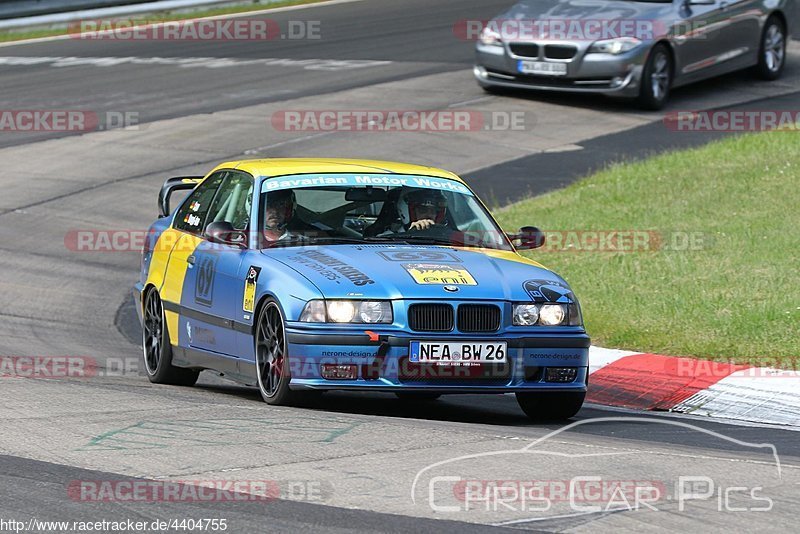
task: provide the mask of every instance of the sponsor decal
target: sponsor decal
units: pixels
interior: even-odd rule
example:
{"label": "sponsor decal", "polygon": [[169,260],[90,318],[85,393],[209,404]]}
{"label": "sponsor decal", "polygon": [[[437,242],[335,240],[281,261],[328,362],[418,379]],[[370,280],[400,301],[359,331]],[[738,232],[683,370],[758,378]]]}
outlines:
{"label": "sponsor decal", "polygon": [[201,206],[200,202],[199,201],[195,201],[191,203],[190,206],[191,211],[196,212]]}
{"label": "sponsor decal", "polygon": [[201,218],[193,214],[187,214],[184,219],[184,223],[185,223],[191,226],[199,226],[200,222],[201,222]]}
{"label": "sponsor decal", "polygon": [[[300,260],[299,263],[306,263],[302,260],[311,260],[326,267],[335,273],[329,273],[336,276],[336,273],[345,277],[357,286],[370,285],[376,283],[369,276],[352,266],[323,252],[311,250],[299,253],[295,258]],[[314,269],[324,276],[326,275],[320,269]],[[333,280],[335,279],[327,278]]]}
{"label": "sponsor decal", "polygon": [[413,263],[411,264],[403,264],[403,266],[417,284],[428,285],[477,285],[477,283],[470,273],[464,267],[444,264],[422,263]]}
{"label": "sponsor decal", "polygon": [[436,262],[440,263],[457,262],[461,263],[461,260],[451,253],[444,251],[417,250],[413,249],[378,252],[378,254],[388,261],[409,262]]}
{"label": "sponsor decal", "polygon": [[265,180],[262,186],[262,192],[267,192],[275,190],[316,187],[329,185],[344,186],[373,186],[406,187],[433,189],[442,191],[459,193],[473,196],[472,192],[463,184],[451,179],[425,176],[405,175],[317,175],[313,176],[278,178]]}
{"label": "sponsor decal", "polygon": [[553,280],[529,280],[523,283],[524,288],[534,302],[568,303],[573,303],[575,299],[574,295],[569,287],[565,284],[561,282]]}
{"label": "sponsor decal", "polygon": [[253,313],[255,308],[256,289],[257,281],[261,271],[261,267],[254,266],[250,266],[245,281],[243,300],[243,310],[249,313]]}
{"label": "sponsor decal", "polygon": [[213,291],[215,272],[216,257],[212,256],[203,256],[200,261],[197,272],[195,287],[195,299],[197,303],[206,306],[211,306],[213,302]]}
{"label": "sponsor decal", "polygon": [[195,336],[193,342],[197,344],[216,345],[216,338],[213,330],[205,328],[199,327],[195,327],[194,332]]}

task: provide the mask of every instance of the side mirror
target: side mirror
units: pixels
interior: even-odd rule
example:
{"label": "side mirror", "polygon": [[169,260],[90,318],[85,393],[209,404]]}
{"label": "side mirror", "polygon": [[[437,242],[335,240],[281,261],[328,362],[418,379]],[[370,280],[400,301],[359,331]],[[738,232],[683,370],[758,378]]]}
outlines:
{"label": "side mirror", "polygon": [[247,247],[246,240],[246,236],[245,232],[235,230],[230,222],[224,221],[217,221],[209,224],[206,228],[204,236],[209,242],[227,245],[244,249]]}
{"label": "side mirror", "polygon": [[519,250],[533,249],[542,247],[545,243],[545,235],[539,228],[532,226],[526,226],[521,228],[518,234],[512,235],[508,235],[515,247]]}

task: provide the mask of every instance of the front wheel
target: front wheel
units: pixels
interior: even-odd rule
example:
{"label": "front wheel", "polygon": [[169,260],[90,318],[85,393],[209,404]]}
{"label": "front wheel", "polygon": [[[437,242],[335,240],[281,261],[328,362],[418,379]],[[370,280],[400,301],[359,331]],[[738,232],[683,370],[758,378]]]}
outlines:
{"label": "front wheel", "polygon": [[518,404],[528,417],[535,421],[558,420],[566,420],[577,414],[583,405],[586,393],[582,392],[516,392],[516,397]]}
{"label": "front wheel", "polygon": [[143,354],[145,367],[148,378],[152,383],[191,386],[195,384],[199,376],[199,371],[195,370],[176,367],[172,365],[172,348],[169,338],[162,301],[156,289],[152,289],[145,294],[143,313]]}
{"label": "front wheel", "polygon": [[286,405],[292,402],[293,396],[289,386],[290,378],[286,337],[282,313],[276,301],[270,299],[262,308],[258,317],[255,337],[256,367],[259,390],[264,401],[271,405]]}
{"label": "front wheel", "polygon": [[662,109],[668,100],[672,83],[674,69],[671,55],[666,45],[658,44],[651,51],[643,70],[640,92],[638,103],[644,109],[656,111]]}
{"label": "front wheel", "polygon": [[760,46],[759,57],[759,61],[756,67],[756,74],[762,79],[771,81],[780,77],[782,73],[785,63],[786,40],[784,27],[779,18],[772,17],[766,21]]}

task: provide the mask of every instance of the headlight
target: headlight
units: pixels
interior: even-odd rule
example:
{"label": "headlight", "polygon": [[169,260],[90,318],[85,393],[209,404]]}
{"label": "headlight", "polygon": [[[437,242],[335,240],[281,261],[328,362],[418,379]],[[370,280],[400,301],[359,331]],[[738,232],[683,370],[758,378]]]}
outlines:
{"label": "headlight", "polygon": [[327,306],[328,316],[330,317],[331,321],[341,323],[351,322],[355,314],[356,308],[353,302],[349,301],[328,301]]}
{"label": "headlight", "polygon": [[482,31],[479,37],[479,42],[484,45],[491,46],[502,46],[501,35],[496,31],[487,26]]}
{"label": "headlight", "polygon": [[391,314],[392,316],[391,304],[387,301],[362,301],[359,306],[359,317],[363,323],[372,323],[391,322]]}
{"label": "headlight", "polygon": [[513,324],[519,326],[531,326],[536,324],[539,319],[539,307],[535,304],[518,304],[513,306]]}
{"label": "headlight", "polygon": [[363,323],[367,324],[384,323],[391,323],[393,319],[391,303],[387,301],[315,300],[311,300],[306,305],[299,319],[302,322],[324,323],[328,322],[341,323]]}
{"label": "headlight", "polygon": [[640,45],[642,41],[633,37],[621,37],[619,38],[596,41],[589,49],[588,53],[601,53],[617,55],[630,51]]}
{"label": "headlight", "polygon": [[311,300],[306,305],[301,315],[300,320],[302,322],[323,323],[327,321],[325,302],[322,300]]}
{"label": "headlight", "polygon": [[539,314],[540,323],[544,326],[556,326],[563,323],[567,316],[565,306],[561,304],[543,304],[540,309]]}
{"label": "headlight", "polygon": [[524,303],[514,304],[512,310],[513,315],[512,322],[513,326],[583,326],[583,322],[580,307],[577,301],[569,304],[549,303],[538,304],[530,303]]}
{"label": "headlight", "polygon": [[568,306],[568,318],[570,326],[583,326],[583,322],[581,309],[578,301],[577,300]]}

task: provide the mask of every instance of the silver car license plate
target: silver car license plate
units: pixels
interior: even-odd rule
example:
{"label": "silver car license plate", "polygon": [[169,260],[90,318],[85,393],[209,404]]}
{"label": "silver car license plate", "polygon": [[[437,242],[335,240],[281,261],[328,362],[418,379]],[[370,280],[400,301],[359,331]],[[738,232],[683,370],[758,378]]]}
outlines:
{"label": "silver car license plate", "polygon": [[530,61],[520,60],[518,63],[518,70],[520,73],[527,74],[551,76],[565,76],[567,73],[567,67],[566,63],[560,63],[537,61]]}

